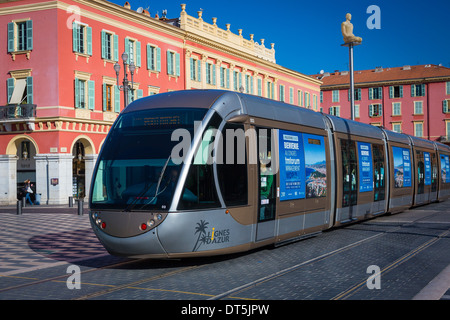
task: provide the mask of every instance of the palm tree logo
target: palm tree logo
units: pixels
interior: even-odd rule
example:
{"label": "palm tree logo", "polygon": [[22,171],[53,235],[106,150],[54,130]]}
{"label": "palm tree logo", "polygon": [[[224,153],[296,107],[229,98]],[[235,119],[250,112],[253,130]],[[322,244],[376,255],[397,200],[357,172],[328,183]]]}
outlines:
{"label": "palm tree logo", "polygon": [[198,237],[196,242],[192,251],[197,251],[202,243],[205,243],[207,238],[206,236],[206,232],[207,226],[209,223],[204,220],[199,221],[201,222],[197,222],[197,225],[195,229],[195,233],[193,234],[197,234],[198,232]]}

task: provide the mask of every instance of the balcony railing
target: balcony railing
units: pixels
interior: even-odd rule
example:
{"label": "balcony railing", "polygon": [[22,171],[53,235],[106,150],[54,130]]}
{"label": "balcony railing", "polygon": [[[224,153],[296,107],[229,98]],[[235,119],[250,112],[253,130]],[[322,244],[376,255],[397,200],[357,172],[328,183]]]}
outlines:
{"label": "balcony railing", "polygon": [[20,105],[14,105],[0,106],[0,121],[8,121],[27,120],[31,118],[36,118],[36,104],[22,104]]}

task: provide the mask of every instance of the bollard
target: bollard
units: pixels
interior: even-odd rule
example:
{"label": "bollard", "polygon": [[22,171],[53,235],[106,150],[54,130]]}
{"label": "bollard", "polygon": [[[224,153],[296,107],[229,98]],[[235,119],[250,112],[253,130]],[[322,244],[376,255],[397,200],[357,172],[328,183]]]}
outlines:
{"label": "bollard", "polygon": [[25,207],[26,207],[26,199],[27,198],[23,197],[21,203],[22,208]]}
{"label": "bollard", "polygon": [[17,213],[15,214],[19,215],[22,215],[22,201],[18,199],[17,202]]}
{"label": "bollard", "polygon": [[73,197],[71,196],[69,196],[69,207],[73,207]]}
{"label": "bollard", "polygon": [[79,199],[78,200],[78,215],[83,215],[83,199],[81,198]]}

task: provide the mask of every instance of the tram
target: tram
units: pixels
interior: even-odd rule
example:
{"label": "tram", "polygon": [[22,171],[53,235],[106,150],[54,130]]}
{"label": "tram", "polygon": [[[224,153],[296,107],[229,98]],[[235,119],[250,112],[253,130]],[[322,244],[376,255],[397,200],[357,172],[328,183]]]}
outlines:
{"label": "tram", "polygon": [[447,199],[450,195],[450,150],[448,146],[380,128],[263,98],[229,91],[211,90],[188,90],[154,95],[134,101],[122,111],[109,132],[96,162],[89,198],[91,225],[98,239],[111,254],[130,257],[177,258],[234,253],[272,244],[279,244],[318,234],[323,230],[388,213],[396,213],[414,206]]}

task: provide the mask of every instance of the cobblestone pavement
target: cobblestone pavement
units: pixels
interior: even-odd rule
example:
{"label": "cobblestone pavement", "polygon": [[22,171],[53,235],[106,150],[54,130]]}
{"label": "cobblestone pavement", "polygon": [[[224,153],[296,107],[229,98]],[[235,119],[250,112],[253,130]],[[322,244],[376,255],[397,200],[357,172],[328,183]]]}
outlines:
{"label": "cobblestone pavement", "polygon": [[[14,208],[0,207],[0,300],[84,299],[91,300],[196,300],[221,299],[226,301],[273,300],[377,300],[446,299],[450,298],[450,211],[448,201],[409,210],[399,214],[382,216],[374,219],[325,232],[315,237],[275,248],[268,247],[245,253],[217,257],[177,260],[125,259],[109,255],[95,237],[90,227],[87,214],[79,216],[75,208],[52,207],[24,208],[22,215],[16,215]],[[74,286],[79,278],[79,288]]]}

